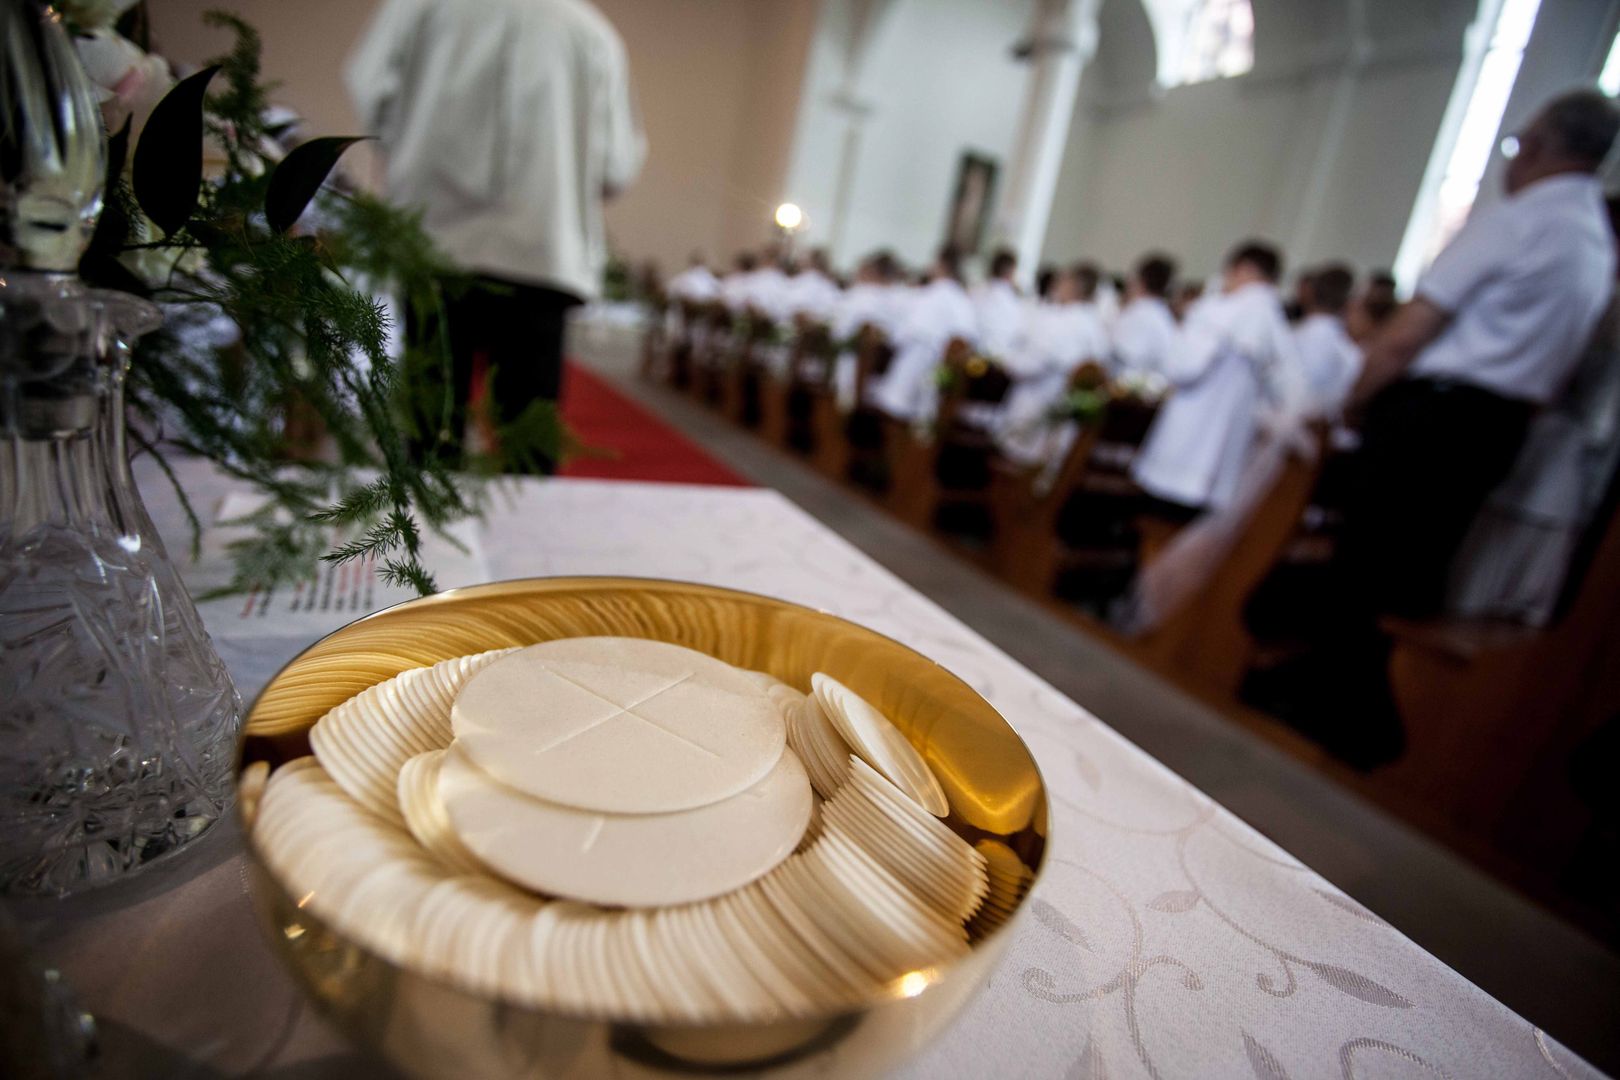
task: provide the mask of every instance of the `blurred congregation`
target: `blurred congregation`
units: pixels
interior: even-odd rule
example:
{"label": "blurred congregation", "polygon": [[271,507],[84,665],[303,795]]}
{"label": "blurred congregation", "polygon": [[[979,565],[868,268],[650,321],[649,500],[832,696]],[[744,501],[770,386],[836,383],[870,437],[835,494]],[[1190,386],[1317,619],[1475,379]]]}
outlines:
{"label": "blurred congregation", "polygon": [[[1620,333],[1612,147],[1620,130],[1620,3],[1567,0],[1008,0],[554,0],[543,29],[401,1],[291,7],[266,23],[268,70],[298,73],[310,126],[378,135],[355,179],[426,207],[427,231],[493,288],[451,311],[479,340],[458,342],[453,376],[463,399],[487,386],[497,428],[537,399],[619,378],[625,393],[703,438],[724,429],[907,525],[1020,598],[1195,698],[1225,722],[1292,755],[1607,934],[1619,932],[1620,805],[1607,778],[1620,760]],[[493,109],[473,71],[535,86]],[[618,375],[596,355],[617,334],[631,358]],[[420,53],[428,20],[449,51],[477,65]],[[276,54],[279,21],[299,22],[298,47]],[[580,161],[558,165],[548,152],[573,139]]]}
{"label": "blurred congregation", "polygon": [[[1120,274],[1088,261],[1039,267],[1027,292],[1014,250],[994,250],[970,282],[959,250],[947,244],[927,266],[904,266],[891,251],[875,251],[841,275],[821,249],[795,250],[792,231],[718,272],[698,256],[666,281],[647,266],[637,287],[654,315],[644,341],[642,375],[665,379],[864,493],[1029,594],[1059,604],[1172,673],[1278,717],[1356,769],[1374,769],[1406,755],[1406,726],[1387,674],[1394,642],[1469,634],[1482,622],[1543,632],[1573,601],[1613,508],[1620,345],[1615,328],[1612,212],[1595,177],[1620,123],[1603,95],[1577,92],[1553,100],[1523,132],[1508,182],[1511,199],[1455,237],[1403,304],[1393,274],[1331,262],[1287,273],[1281,251],[1263,239],[1237,241],[1209,281],[1182,277],[1175,254],[1149,251]],[[1422,712],[1418,725],[1456,724],[1454,706]]]}
{"label": "blurred congregation", "polygon": [[687,392],[1157,671],[1289,745],[1301,746],[1426,820],[1527,850],[1562,832],[1558,855],[1542,863],[1565,873],[1602,849],[1570,852],[1607,828],[1597,761],[1613,760],[1612,685],[1591,672],[1617,655],[1609,624],[1620,557],[1615,521],[1620,352],[1614,301],[1616,208],[1599,181],[1620,117],[1602,92],[1579,89],[1550,98],[1505,138],[1499,202],[1438,229],[1432,254],[1403,288],[1392,268],[1329,258],[1293,268],[1278,242],[1233,235],[1213,274],[1187,268],[1174,248],[1146,250],[1122,266],[1084,258],[1024,265],[1016,248],[947,243],[911,264],[882,247],[840,265],[801,234],[801,208],[783,205],[772,240],[711,264],[699,253],[667,278],[652,264],[627,277],[650,313],[640,374]]}

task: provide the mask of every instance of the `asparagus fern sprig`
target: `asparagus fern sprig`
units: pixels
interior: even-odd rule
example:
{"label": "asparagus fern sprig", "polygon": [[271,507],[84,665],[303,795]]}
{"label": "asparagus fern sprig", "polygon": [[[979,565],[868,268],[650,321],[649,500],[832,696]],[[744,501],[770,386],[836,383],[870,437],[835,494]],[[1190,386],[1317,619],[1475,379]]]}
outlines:
{"label": "asparagus fern sprig", "polygon": [[[93,283],[141,293],[165,306],[165,326],[139,343],[127,384],[136,441],[161,457],[166,450],[197,454],[268,497],[266,512],[251,516],[251,535],[233,544],[234,587],[245,588],[306,577],[312,559],[371,561],[385,580],[427,593],[437,586],[422,558],[424,536],[482,511],[484,478],[559,460],[571,444],[551,402],[533,402],[517,420],[495,429],[493,447],[463,456],[459,432],[450,431],[452,382],[445,297],[466,284],[423,232],[419,215],[364,192],[340,190],[328,177],[351,139],[313,139],[281,156],[264,124],[269,89],[260,77],[258,34],[238,17],[213,11],[205,20],[234,33],[234,46],[210,67],[178,83],[153,113],[131,153],[114,138],[106,214],[80,270]],[[387,292],[414,314],[407,327],[375,298]]]}

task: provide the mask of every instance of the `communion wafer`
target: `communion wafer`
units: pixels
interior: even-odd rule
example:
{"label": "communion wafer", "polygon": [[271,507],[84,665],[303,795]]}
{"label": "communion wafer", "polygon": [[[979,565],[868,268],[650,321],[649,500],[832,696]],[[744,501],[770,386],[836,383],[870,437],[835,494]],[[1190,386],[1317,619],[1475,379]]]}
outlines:
{"label": "communion wafer", "polygon": [[450,710],[454,696],[474,673],[513,649],[501,649],[445,660],[431,666],[409,669],[364,691],[323,715],[309,731],[310,746],[323,766],[352,798],[377,814],[400,822],[395,777],[406,760],[427,750],[447,747],[451,739]]}
{"label": "communion wafer", "polygon": [[813,786],[822,797],[831,797],[843,784],[847,776],[849,748],[828,718],[817,698],[808,695],[793,703],[785,711],[788,727],[788,741],[805,763]]}
{"label": "communion wafer", "polygon": [[960,919],[971,916],[986,892],[985,859],[933,815],[932,817],[857,757],[851,757],[851,781],[824,810],[829,827],[845,832],[950,917]]}
{"label": "communion wafer", "polygon": [[420,845],[448,868],[458,872],[476,874],[483,872],[485,867],[463,844],[452,828],[439,793],[438,781],[445,750],[435,750],[410,758],[400,769],[397,784],[397,796],[405,825]]}
{"label": "communion wafer", "polygon": [[784,749],[773,769],[754,786],[729,798],[690,810],[659,814],[605,814],[547,802],[502,784],[471,761],[457,743],[448,751],[440,767],[439,794],[452,827],[466,848],[489,869],[538,892],[604,904],[642,906],[683,903],[718,895],[756,879],[791,853],[808,825],[813,795],[798,757]]}
{"label": "communion wafer", "polygon": [[829,675],[817,673],[811,677],[814,695],[845,742],[858,756],[935,817],[948,816],[949,804],[937,779],[922,757],[892,722],[862,697]]}
{"label": "communion wafer", "polygon": [[781,713],[754,679],[717,659],[683,647],[639,639],[581,638],[543,643],[506,655],[471,677],[455,698],[451,720],[457,746],[480,768],[507,785],[552,803],[608,813],[639,814],[686,810],[716,802],[749,788],[774,768],[786,740]]}

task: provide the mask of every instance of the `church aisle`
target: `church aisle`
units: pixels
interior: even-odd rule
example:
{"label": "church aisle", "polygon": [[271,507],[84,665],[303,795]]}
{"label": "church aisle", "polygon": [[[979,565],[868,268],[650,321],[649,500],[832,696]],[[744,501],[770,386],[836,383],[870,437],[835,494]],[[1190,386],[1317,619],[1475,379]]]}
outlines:
{"label": "church aisle", "polygon": [[[1069,623],[947,551],[939,543],[679,393],[637,377],[634,349],[610,336],[594,338],[577,352],[579,365],[752,482],[776,489],[911,585],[1293,854],[1486,991],[1534,1022],[1557,1018],[1567,1043],[1595,1063],[1620,1062],[1620,1035],[1611,1020],[1620,1008],[1620,956],[1421,833],[1269,742],[1121,656]],[[1535,942],[1535,949],[1501,949],[1503,940]]]}
{"label": "church aisle", "polygon": [[607,381],[575,361],[566,364],[561,405],[562,416],[589,452],[564,463],[559,475],[581,478],[617,479],[727,486],[748,486],[752,484],[663,421],[622,394]]}

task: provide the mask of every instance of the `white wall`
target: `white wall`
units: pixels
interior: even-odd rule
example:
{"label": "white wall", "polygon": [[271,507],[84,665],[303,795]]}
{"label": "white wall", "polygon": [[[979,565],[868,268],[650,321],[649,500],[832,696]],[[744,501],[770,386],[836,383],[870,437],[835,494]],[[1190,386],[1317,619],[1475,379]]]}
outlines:
{"label": "white wall", "polygon": [[1474,0],[1363,0],[1359,20],[1355,1],[1255,0],[1256,67],[1244,77],[1158,91],[1153,38],[1139,0],[1107,0],[1102,7],[1098,54],[1084,79],[1045,249],[1048,261],[1088,256],[1120,270],[1150,247],[1178,254],[1190,275],[1211,273],[1232,243],[1254,234],[1282,244],[1291,265],[1342,257],[1365,269],[1392,262],[1461,56],[1463,32],[1473,13]]}
{"label": "white wall", "polygon": [[[608,208],[608,228],[615,245],[633,259],[656,258],[668,271],[679,267],[693,250],[721,260],[737,247],[767,238],[770,216],[783,188],[804,65],[819,2],[810,0],[596,0],[625,40],[634,85],[650,146],[649,162],[637,183]],[[317,133],[354,134],[358,127],[340,78],[344,60],[378,6],[378,0],[161,0],[151,5],[155,36],[164,52],[176,61],[197,63],[221,52],[229,39],[200,25],[201,12],[218,7],[236,12],[258,27],[264,39],[264,76],[282,83],[274,98],[299,110]],[[360,164],[364,150],[350,154]]]}
{"label": "white wall", "polygon": [[[642,180],[608,211],[612,238],[627,254],[675,267],[694,249],[719,260],[767,238],[773,206],[791,198],[809,212],[808,244],[827,243],[847,122],[828,99],[842,82],[849,14],[863,3],[878,9],[859,92],[870,111],[861,131],[839,256],[842,263],[884,244],[921,264],[941,240],[959,156],[970,149],[1007,161],[1029,76],[1008,54],[1029,19],[1032,0],[597,0],[625,39],[652,152]],[[1084,77],[1044,250],[1049,261],[1088,256],[1122,269],[1150,246],[1180,254],[1189,274],[1210,272],[1233,241],[1256,233],[1283,243],[1292,264],[1341,256],[1366,269],[1392,262],[1461,56],[1462,35],[1478,0],[1255,0],[1257,68],[1247,77],[1157,92],[1155,42],[1140,0],[1104,0],[1098,51]],[[341,64],[378,0],[163,0],[152,5],[155,34],[175,59],[200,62],[225,44],[197,22],[202,10],[223,5],[244,15],[264,32],[266,76],[283,81],[277,97],[304,112],[317,132],[351,133],[356,126],[340,81]],[[1543,97],[1596,71],[1620,15],[1620,0],[1545,0],[1506,123],[1517,125]],[[1354,51],[1357,5],[1365,48]],[[1482,198],[1495,196],[1493,173]]]}
{"label": "white wall", "polygon": [[840,243],[830,234],[847,116],[829,101],[843,77],[842,7],[830,0],[813,45],[801,103],[792,166],[784,195],[806,208],[811,225],[806,244],[833,244],[835,257],[844,264],[877,247],[889,247],[910,264],[924,264],[943,240],[959,157],[969,150],[995,157],[1006,168],[1028,71],[1009,54],[1029,18],[1030,0],[897,0],[882,14],[865,58],[860,95],[870,110],[862,129]]}

